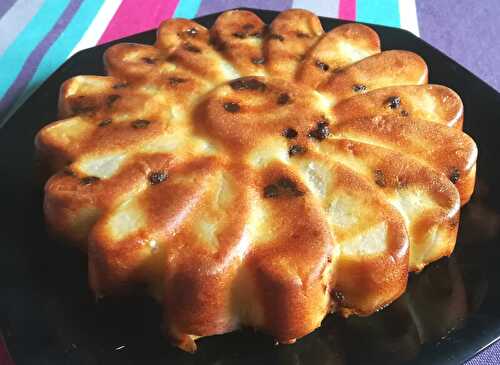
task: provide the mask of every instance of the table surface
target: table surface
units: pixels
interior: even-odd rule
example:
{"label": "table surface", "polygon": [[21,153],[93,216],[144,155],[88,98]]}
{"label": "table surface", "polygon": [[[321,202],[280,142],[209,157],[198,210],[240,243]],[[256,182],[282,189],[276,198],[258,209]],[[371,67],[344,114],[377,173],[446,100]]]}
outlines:
{"label": "table surface", "polygon": [[[282,10],[292,7],[309,9],[318,15],[399,27],[409,30],[444,52],[487,82],[496,89],[500,91],[500,43],[497,38],[500,30],[500,0],[482,0],[478,2],[462,0],[286,0],[59,0],[0,0],[0,103],[0,126],[56,68],[77,51],[132,34],[157,27],[162,20],[171,17],[181,17],[190,18],[237,7],[249,7],[276,10]],[[469,365],[500,363],[500,342],[495,344],[467,363]],[[5,349],[0,335],[0,365],[8,364],[8,353]]]}

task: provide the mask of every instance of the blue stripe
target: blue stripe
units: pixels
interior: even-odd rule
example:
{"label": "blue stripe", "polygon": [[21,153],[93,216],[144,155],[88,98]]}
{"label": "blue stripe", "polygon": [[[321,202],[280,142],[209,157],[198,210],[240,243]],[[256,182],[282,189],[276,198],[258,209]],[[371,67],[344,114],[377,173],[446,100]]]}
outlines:
{"label": "blue stripe", "polygon": [[68,5],[69,0],[61,0],[57,1],[46,1],[42,7],[16,39],[7,49],[0,59],[0,70],[3,70],[0,74],[0,99],[2,98],[21,70],[25,62],[29,56],[46,35],[52,28]]}
{"label": "blue stripe", "polygon": [[201,2],[201,0],[180,0],[174,13],[173,17],[176,18],[182,18],[191,19],[195,17],[200,6]]}
{"label": "blue stripe", "polygon": [[70,23],[57,40],[50,48],[45,55],[37,69],[33,77],[30,81],[22,97],[16,102],[15,109],[27,99],[36,88],[67,59],[70,53],[82,37],[103,4],[102,0],[84,0],[82,4]]}
{"label": "blue stripe", "polygon": [[356,20],[362,22],[385,25],[395,27],[400,27],[399,3],[398,0],[356,0]]}

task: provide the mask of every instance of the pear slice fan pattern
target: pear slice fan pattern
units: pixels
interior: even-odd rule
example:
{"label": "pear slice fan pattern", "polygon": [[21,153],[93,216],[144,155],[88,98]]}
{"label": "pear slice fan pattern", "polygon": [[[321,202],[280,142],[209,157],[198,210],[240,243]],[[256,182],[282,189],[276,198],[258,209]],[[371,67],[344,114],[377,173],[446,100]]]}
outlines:
{"label": "pear slice fan pattern", "polygon": [[390,304],[404,292],[409,274],[454,251],[461,206],[469,200],[474,188],[477,149],[473,140],[462,132],[463,106],[458,94],[444,86],[427,84],[428,72],[425,60],[410,51],[394,50],[381,52],[378,34],[361,24],[345,24],[325,33],[317,17],[308,11],[295,9],[282,12],[269,26],[249,11],[229,11],[221,14],[210,30],[192,21],[181,19],[166,20],[159,29],[155,46],[123,43],[108,48],[104,60],[108,76],[77,76],[62,84],[59,101],[60,120],[45,126],[36,137],[37,152],[50,177],[45,186],[44,213],[51,232],[64,241],[73,243],[88,254],[89,282],[97,296],[122,295],[143,287],[163,305],[165,333],[171,342],[186,351],[196,351],[196,338],[229,332],[247,325],[269,334],[282,343],[290,343],[318,328],[327,313],[368,315]]}

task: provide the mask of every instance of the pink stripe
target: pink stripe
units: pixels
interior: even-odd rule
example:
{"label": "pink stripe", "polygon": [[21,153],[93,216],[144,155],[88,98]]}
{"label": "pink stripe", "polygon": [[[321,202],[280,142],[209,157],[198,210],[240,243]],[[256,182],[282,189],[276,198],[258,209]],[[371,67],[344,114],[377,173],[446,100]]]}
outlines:
{"label": "pink stripe", "polygon": [[341,19],[354,21],[356,18],[356,0],[340,0],[339,3],[339,18]]}
{"label": "pink stripe", "polygon": [[123,0],[121,4],[100,39],[98,44],[104,43],[130,35],[158,27],[160,22],[171,17],[174,12],[179,0]]}

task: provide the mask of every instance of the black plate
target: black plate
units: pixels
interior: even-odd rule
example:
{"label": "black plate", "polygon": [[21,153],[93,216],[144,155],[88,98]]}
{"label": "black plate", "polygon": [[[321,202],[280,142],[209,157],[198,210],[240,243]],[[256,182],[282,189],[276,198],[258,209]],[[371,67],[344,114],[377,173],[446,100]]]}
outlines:
{"label": "black plate", "polygon": [[[0,205],[2,221],[0,235],[1,327],[10,351],[17,364],[204,364],[339,364],[384,363],[454,364],[463,362],[500,337],[500,190],[495,188],[500,179],[500,168],[497,155],[500,132],[500,94],[459,65],[420,39],[403,30],[373,25],[380,36],[384,49],[406,49],[419,53],[430,67],[430,82],[447,85],[459,93],[465,105],[465,131],[477,141],[479,148],[477,188],[473,199],[463,210],[457,247],[451,258],[438,261],[417,275],[412,275],[406,294],[386,309],[370,317],[342,319],[336,316],[327,316],[321,328],[292,345],[275,347],[271,338],[248,330],[199,340],[199,352],[193,355],[184,353],[165,343],[160,330],[160,312],[156,303],[144,298],[110,299],[96,304],[87,288],[86,258],[78,252],[51,241],[45,233],[41,207],[42,193],[33,171],[33,137],[42,126],[55,119],[59,85],[68,78],[80,74],[103,74],[102,54],[109,44],[79,52],[58,69],[17,112],[0,131]],[[119,41],[153,43],[156,32],[148,31]],[[340,20],[321,18],[324,28],[328,30],[344,22]],[[255,10],[268,23],[276,16],[276,12]],[[216,13],[196,20],[209,27],[216,18]]]}

